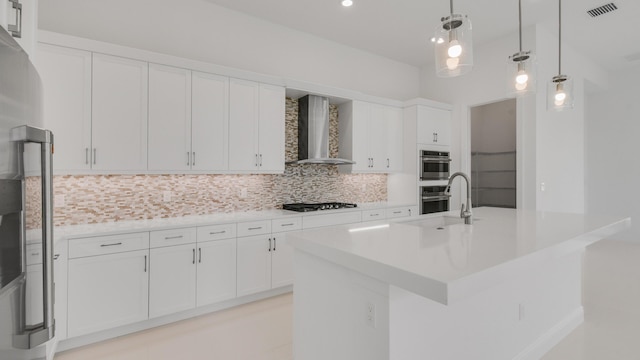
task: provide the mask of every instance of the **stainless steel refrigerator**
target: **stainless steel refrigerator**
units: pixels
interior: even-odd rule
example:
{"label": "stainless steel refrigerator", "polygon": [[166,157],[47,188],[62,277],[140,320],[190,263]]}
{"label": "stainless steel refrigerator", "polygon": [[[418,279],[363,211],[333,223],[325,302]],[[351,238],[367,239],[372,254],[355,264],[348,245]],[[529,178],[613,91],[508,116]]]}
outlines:
{"label": "stainless steel refrigerator", "polygon": [[[27,360],[46,358],[47,348],[55,334],[53,306],[54,293],[53,272],[53,243],[52,164],[53,136],[50,131],[42,129],[41,98],[41,80],[27,55],[7,31],[0,26],[0,360]],[[31,230],[41,242],[42,260],[42,280],[27,282],[26,262],[27,222],[42,230]],[[35,211],[27,211],[27,197],[32,203],[34,196],[27,195],[27,180],[40,184],[35,192],[41,206]],[[41,309],[36,310],[26,304],[29,289],[34,293],[42,293]],[[34,317],[32,313],[38,313],[36,324],[26,320]],[[34,163],[29,151],[37,149]],[[43,287],[33,292],[34,285]],[[31,216],[38,220],[32,221]]]}

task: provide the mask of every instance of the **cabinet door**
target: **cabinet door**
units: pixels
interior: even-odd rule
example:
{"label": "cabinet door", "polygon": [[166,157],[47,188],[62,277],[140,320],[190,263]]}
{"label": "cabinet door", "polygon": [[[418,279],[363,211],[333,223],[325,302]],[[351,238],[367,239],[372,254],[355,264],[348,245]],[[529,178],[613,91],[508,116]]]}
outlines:
{"label": "cabinet door", "polygon": [[193,161],[191,151],[191,75],[189,70],[154,64],[149,64],[149,110],[148,133],[148,170],[189,170]]}
{"label": "cabinet door", "polygon": [[371,158],[368,147],[369,145],[368,122],[371,116],[371,109],[369,103],[358,101],[353,101],[352,108],[350,132],[351,150],[351,158],[349,158],[357,163],[352,166],[352,171],[363,172],[367,172],[371,171]]}
{"label": "cabinet door", "polygon": [[196,244],[186,244],[185,245],[173,246],[151,249],[150,254],[149,298],[149,318],[152,318],[194,308],[196,293]]}
{"label": "cabinet door", "polygon": [[370,170],[377,172],[386,172],[388,155],[387,149],[388,133],[387,131],[388,127],[386,106],[375,104],[370,104],[369,118],[367,120],[367,138],[369,153],[371,160],[371,166]]}
{"label": "cabinet door", "polygon": [[255,293],[271,289],[271,257],[270,236],[266,235],[260,235],[256,236],[237,238],[237,295],[238,297]]}
{"label": "cabinet door", "polygon": [[279,86],[275,86],[260,84],[259,101],[259,169],[263,172],[284,172],[285,150],[284,146],[285,142],[285,89]]}
{"label": "cabinet door", "polygon": [[148,319],[148,249],[129,252],[72,259],[68,263],[68,336],[73,337],[128,324]]}
{"label": "cabinet door", "polygon": [[230,85],[229,154],[229,169],[243,171],[257,171],[259,163],[258,154],[258,127],[259,105],[259,84],[254,82],[246,81],[235,79],[230,79]]}
{"label": "cabinet door", "polygon": [[97,170],[118,171],[134,171],[147,170],[147,122],[148,64],[144,62],[99,54],[93,54],[92,113],[92,139],[93,151],[92,168]]}
{"label": "cabinet door", "polygon": [[235,298],[236,294],[236,239],[230,239],[211,241],[203,243],[198,243],[197,291],[197,306],[203,306],[230,299]]}
{"label": "cabinet door", "polygon": [[44,124],[45,128],[52,130],[55,137],[55,163],[54,172],[63,173],[70,171],[87,171],[91,168],[90,163],[91,139],[91,52],[43,44],[40,44],[37,67],[42,79]]}
{"label": "cabinet door", "polygon": [[401,108],[387,107],[386,110],[387,132],[387,163],[385,164],[388,172],[398,172],[402,171],[403,163],[403,113]]}
{"label": "cabinet door", "polygon": [[418,134],[417,135],[418,143],[434,145],[450,145],[451,127],[451,112],[447,110],[435,109],[422,106],[418,106],[417,125]]}
{"label": "cabinet door", "polygon": [[274,233],[272,236],[273,242],[273,246],[271,254],[272,256],[272,278],[271,282],[272,288],[275,288],[288,285],[293,284],[293,258],[294,248],[286,242],[286,233]]}
{"label": "cabinet door", "polygon": [[204,170],[208,171],[227,170],[228,164],[229,89],[229,78],[195,71],[192,74],[192,130],[191,134],[192,170]]}

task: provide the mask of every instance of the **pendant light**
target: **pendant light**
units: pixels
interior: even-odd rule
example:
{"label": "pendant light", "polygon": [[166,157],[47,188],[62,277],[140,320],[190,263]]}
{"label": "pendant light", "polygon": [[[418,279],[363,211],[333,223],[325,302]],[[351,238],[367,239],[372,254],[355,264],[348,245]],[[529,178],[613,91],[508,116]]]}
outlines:
{"label": "pendant light", "polygon": [[507,64],[507,85],[508,93],[521,96],[535,93],[536,85],[536,70],[535,57],[532,51],[522,51],[522,21],[521,0],[519,0],[518,9],[519,7],[519,52],[516,53],[508,57]]}
{"label": "pendant light", "polygon": [[562,75],[561,66],[561,39],[562,31],[561,20],[562,0],[559,0],[559,46],[558,75],[554,76],[548,85],[547,106],[548,109],[552,109],[560,111],[566,109],[572,109],[574,105],[573,79],[566,75]]}
{"label": "pendant light", "polygon": [[432,40],[435,46],[435,56],[436,74],[440,77],[455,77],[469,72],[473,66],[472,35],[472,29],[471,22],[466,15],[454,14],[453,7],[453,0],[450,0],[450,15],[441,18],[441,22],[436,29],[435,34]]}

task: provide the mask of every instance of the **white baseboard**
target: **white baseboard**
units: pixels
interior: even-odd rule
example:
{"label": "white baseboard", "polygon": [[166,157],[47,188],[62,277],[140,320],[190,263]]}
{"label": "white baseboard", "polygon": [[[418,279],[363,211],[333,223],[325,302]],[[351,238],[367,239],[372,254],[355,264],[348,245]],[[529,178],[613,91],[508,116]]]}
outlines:
{"label": "white baseboard", "polygon": [[521,352],[512,360],[538,360],[543,356],[568,335],[580,325],[584,322],[584,308],[581,306],[577,308],[561,321],[540,337]]}

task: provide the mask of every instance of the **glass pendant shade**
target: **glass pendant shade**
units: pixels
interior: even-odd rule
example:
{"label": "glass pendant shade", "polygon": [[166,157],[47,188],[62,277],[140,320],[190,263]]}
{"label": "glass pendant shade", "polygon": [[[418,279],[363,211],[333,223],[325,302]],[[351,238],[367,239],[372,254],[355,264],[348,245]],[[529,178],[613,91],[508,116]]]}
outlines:
{"label": "glass pendant shade", "polygon": [[465,74],[471,70],[473,66],[472,31],[471,22],[466,15],[454,14],[443,18],[436,29],[435,34],[433,39],[435,56],[436,74],[440,77],[453,77]]}
{"label": "glass pendant shade", "polygon": [[522,51],[509,56],[507,62],[507,77],[506,79],[507,93],[518,96],[523,96],[535,93],[536,89],[536,77],[537,79],[535,56],[531,51]]}
{"label": "glass pendant shade", "polygon": [[574,102],[573,79],[565,75],[557,75],[548,83],[547,109],[552,109],[560,111],[567,109],[573,109]]}

